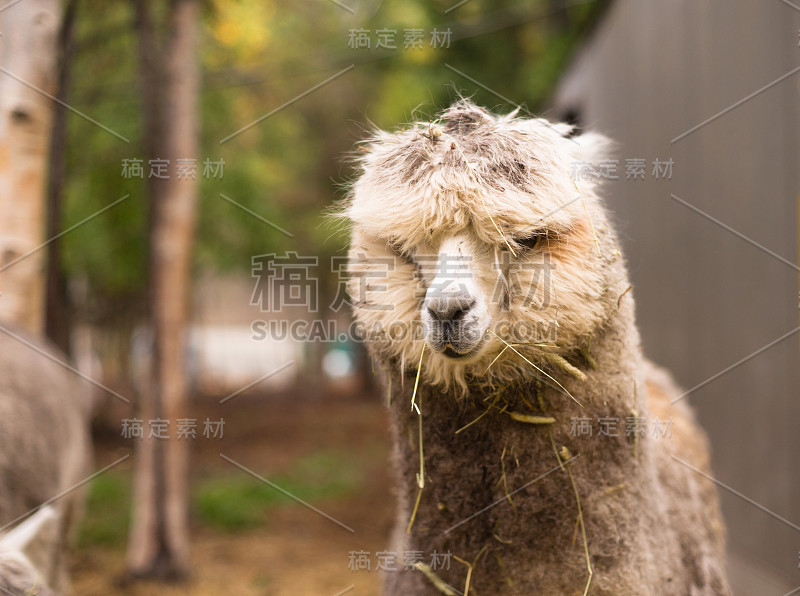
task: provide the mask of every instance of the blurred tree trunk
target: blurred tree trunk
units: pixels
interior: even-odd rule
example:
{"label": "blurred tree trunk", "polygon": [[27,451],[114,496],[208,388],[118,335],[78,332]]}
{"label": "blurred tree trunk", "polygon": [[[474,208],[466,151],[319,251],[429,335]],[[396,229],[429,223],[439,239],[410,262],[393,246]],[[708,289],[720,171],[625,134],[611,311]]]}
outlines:
{"label": "blurred tree trunk", "polygon": [[[56,104],[50,140],[50,155],[49,180],[47,196],[46,236],[54,239],[47,245],[47,257],[45,323],[45,334],[67,354],[71,354],[71,345],[69,315],[69,297],[61,260],[61,240],[55,236],[61,231],[63,192],[65,176],[65,160],[67,109],[62,104]],[[68,99],[68,90],[70,82],[70,68],[74,48],[73,37],[75,12],[78,0],[67,0],[57,46],[58,56],[56,97],[66,103]]]}
{"label": "blurred tree trunk", "polygon": [[548,23],[549,27],[557,32],[565,30],[569,27],[570,22],[568,10],[568,3],[564,0],[548,0]]}
{"label": "blurred tree trunk", "polygon": [[149,386],[141,395],[139,417],[146,421],[160,419],[169,421],[169,439],[146,438],[138,443],[134,497],[133,523],[128,554],[128,568],[132,576],[177,579],[185,577],[189,571],[188,491],[188,441],[175,438],[178,419],[189,417],[185,361],[185,343],[189,302],[190,270],[195,221],[197,185],[195,174],[178,171],[178,160],[197,158],[198,138],[197,98],[199,89],[198,38],[199,7],[197,0],[173,0],[169,6],[163,53],[148,11],[150,4],[145,0],[136,0],[142,74],[145,145],[148,159],[169,159],[167,178],[149,178],[150,232],[151,325],[153,332],[153,355]]}
{"label": "blurred tree trunk", "polygon": [[13,322],[39,335],[43,330],[45,275],[44,251],[37,251],[22,259],[29,251],[33,251],[44,242],[45,189],[53,107],[52,97],[56,87],[56,42],[61,19],[60,2],[56,0],[27,0],[6,6],[0,14],[0,125],[0,286],[0,320]]}

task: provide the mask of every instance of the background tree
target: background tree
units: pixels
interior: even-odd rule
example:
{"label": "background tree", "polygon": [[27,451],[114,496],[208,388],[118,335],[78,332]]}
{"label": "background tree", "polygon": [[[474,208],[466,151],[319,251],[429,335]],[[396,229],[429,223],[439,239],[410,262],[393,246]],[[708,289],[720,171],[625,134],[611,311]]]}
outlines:
{"label": "background tree", "polygon": [[[190,271],[196,207],[197,173],[191,168],[198,152],[197,98],[199,90],[198,41],[198,2],[194,0],[172,0],[166,14],[166,39],[162,47],[153,26],[149,3],[139,0],[136,5],[141,60],[144,130],[147,160],[170,160],[166,177],[150,177],[148,187],[150,214],[150,304],[153,347],[149,385],[139,397],[140,416],[147,420],[159,419],[169,421],[172,430],[189,415],[185,363],[186,330],[189,306]],[[167,441],[149,437],[138,444],[135,484],[134,512],[128,557],[129,571],[136,577],[183,578],[189,571],[188,490],[188,441],[177,440],[173,431]]]}
{"label": "background tree", "polygon": [[58,0],[33,0],[5,6],[0,14],[0,29],[3,33],[0,45],[0,190],[0,319],[14,322],[34,333],[43,332],[45,273],[45,252],[37,250],[44,241],[45,190],[53,106],[52,97],[56,90],[56,42],[61,20],[61,8]]}
{"label": "background tree", "polygon": [[57,42],[57,75],[56,97],[61,101],[55,105],[50,141],[49,176],[47,188],[46,236],[50,241],[47,246],[46,294],[45,307],[45,334],[66,353],[71,353],[71,335],[69,306],[70,302],[61,256],[61,240],[60,235],[63,212],[62,207],[66,175],[65,158],[67,135],[66,129],[68,112],[67,106],[71,69],[74,52],[74,25],[78,0],[67,0]]}

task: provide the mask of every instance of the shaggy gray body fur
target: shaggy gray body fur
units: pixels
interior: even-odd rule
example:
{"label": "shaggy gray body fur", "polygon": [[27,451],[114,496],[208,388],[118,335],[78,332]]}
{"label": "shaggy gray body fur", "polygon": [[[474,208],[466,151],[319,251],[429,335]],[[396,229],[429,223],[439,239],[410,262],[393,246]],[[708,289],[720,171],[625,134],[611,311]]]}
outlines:
{"label": "shaggy gray body fur", "polygon": [[[588,575],[575,495],[568,475],[560,466],[553,445],[565,446],[575,458],[569,464],[580,496],[593,575],[588,594],[614,596],[728,595],[724,566],[724,534],[714,485],[672,458],[676,457],[709,473],[707,443],[684,402],[669,406],[669,398],[680,395],[659,384],[665,373],[644,364],[629,302],[592,343],[598,371],[577,359],[589,378],[584,382],[562,379],[562,385],[585,404],[583,408],[552,387],[540,389],[545,411],[531,412],[557,418],[551,426],[528,425],[494,410],[456,436],[455,432],[484,413],[487,393],[475,392],[466,400],[424,385],[416,397],[422,408],[426,484],[410,535],[406,531],[418,490],[417,415],[408,409],[414,378],[392,378],[392,424],[395,447],[393,463],[398,479],[399,511],[392,552],[422,551],[428,560],[433,552],[450,553],[474,564],[471,585],[472,596],[545,594],[550,595],[582,595]],[[441,595],[420,572],[410,571],[386,574],[385,595]],[[466,568],[452,559],[449,571],[436,571],[449,584],[463,593]],[[508,396],[516,411],[526,407],[515,391],[524,393],[528,401],[537,402],[535,384],[517,386]],[[625,421],[635,413],[647,421],[647,437],[626,436]],[[653,438],[651,424],[657,415],[663,421],[672,418],[673,436]],[[589,416],[593,429],[592,437],[574,435],[572,419]],[[618,437],[600,436],[599,418],[619,420]]]}
{"label": "shaggy gray body fur", "polygon": [[[89,391],[79,377],[40,353],[38,349],[63,362],[66,357],[52,346],[29,336],[20,330],[4,326],[0,331],[0,527],[16,521],[47,501],[72,488],[90,474]],[[68,587],[67,559],[68,544],[82,510],[84,489],[78,488],[52,502],[57,518],[55,528],[45,541],[39,540],[32,547],[36,551],[26,553],[44,584],[62,594]],[[19,572],[19,562],[12,558],[9,563],[11,567],[0,565],[1,581],[13,584],[14,576],[26,583],[25,574]],[[14,585],[13,593],[24,593],[32,584]],[[10,335],[14,335],[33,345],[34,349]]]}

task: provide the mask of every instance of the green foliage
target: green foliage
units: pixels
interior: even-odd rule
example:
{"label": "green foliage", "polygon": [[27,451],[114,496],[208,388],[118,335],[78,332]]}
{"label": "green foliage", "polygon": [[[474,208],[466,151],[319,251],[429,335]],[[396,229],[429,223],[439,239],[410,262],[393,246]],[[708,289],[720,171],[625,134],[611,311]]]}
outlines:
{"label": "green foliage", "polygon": [[127,534],[130,521],[131,499],[131,483],[129,474],[116,472],[108,472],[93,479],[89,486],[89,492],[85,510],[92,514],[84,516],[83,521],[78,533],[77,544],[78,548],[82,549],[95,546],[103,547],[124,548],[127,538]]}
{"label": "green foliage", "polygon": [[62,241],[62,258],[68,277],[86,278],[98,302],[113,304],[116,299],[143,292],[146,261],[146,203],[143,181],[124,179],[121,174],[122,159],[141,158],[140,107],[137,80],[136,39],[133,33],[133,21],[127,3],[112,3],[101,11],[77,11],[75,36],[76,50],[70,67],[72,84],[67,99],[69,104],[87,117],[67,113],[66,179],[63,229],[78,224],[124,196],[128,198],[65,235]]}
{"label": "green foliage", "polygon": [[[200,523],[215,530],[234,532],[263,527],[272,508],[286,506],[297,506],[297,502],[274,488],[240,471],[233,470],[229,473],[217,474],[198,481],[192,488],[193,511]],[[355,461],[349,454],[323,449],[299,460],[293,465],[290,473],[265,477],[270,481],[304,501],[316,503],[322,500],[344,498],[357,492],[363,485],[363,461]],[[79,549],[98,547],[124,549],[130,524],[131,498],[131,477],[129,472],[110,471],[93,479],[90,484],[86,510],[92,514],[85,516],[79,529],[77,543]]]}
{"label": "green foliage", "polygon": [[[510,111],[518,101],[534,112],[545,104],[575,47],[606,3],[601,1],[565,6],[550,0],[472,0],[447,13],[457,0],[348,0],[357,8],[354,16],[332,3],[298,3],[285,0],[208,0],[202,24],[203,89],[200,100],[201,150],[197,158],[200,189],[196,268],[247,271],[252,255],[293,250],[325,257],[343,250],[346,238],[332,233],[321,212],[342,194],[339,186],[350,173],[340,160],[371,123],[391,128],[417,114],[430,115],[462,93],[491,108]],[[147,244],[147,205],[144,180],[122,178],[122,159],[144,158],[141,143],[141,109],[136,31],[130,3],[112,3],[101,11],[79,12],[70,104],[129,140],[129,144],[75,114],[69,116],[68,166],[64,227],[75,224],[129,192],[131,197],[64,237],[64,262],[69,276],[88,278],[93,297],[111,304],[120,297],[143,295],[146,286]],[[350,29],[369,29],[374,43],[370,50],[348,48]],[[398,50],[375,49],[375,30],[396,30]],[[403,35],[407,27],[424,30],[423,49],[403,50]],[[204,159],[225,160],[223,178],[211,179],[200,176]],[[453,31],[450,48],[430,48],[432,29]],[[297,101],[291,101],[352,63],[355,68]],[[221,145],[220,140],[274,111],[271,115]],[[288,236],[259,219],[267,219],[294,235]],[[479,85],[448,68],[447,64],[474,79]],[[220,197],[220,192],[242,206],[243,210]]]}
{"label": "green foliage", "polygon": [[[217,475],[201,482],[194,492],[194,507],[201,522],[214,529],[231,532],[241,531],[261,527],[267,522],[267,514],[272,507],[297,505],[297,502],[273,487],[243,473],[233,472],[225,475]],[[300,499],[313,502],[325,499],[342,498],[355,492],[361,485],[360,467],[344,454],[331,451],[320,451],[296,463],[291,473],[267,478],[271,482]]]}

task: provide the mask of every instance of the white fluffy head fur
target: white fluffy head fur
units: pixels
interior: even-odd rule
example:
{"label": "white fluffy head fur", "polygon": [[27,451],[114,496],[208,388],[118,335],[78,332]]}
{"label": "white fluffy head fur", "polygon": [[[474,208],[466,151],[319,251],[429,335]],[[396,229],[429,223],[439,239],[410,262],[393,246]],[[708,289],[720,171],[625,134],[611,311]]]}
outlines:
{"label": "white fluffy head fur", "polygon": [[360,172],[350,191],[344,213],[352,225],[349,291],[355,305],[355,316],[371,351],[386,366],[414,370],[426,346],[422,375],[430,383],[466,388],[469,383],[504,383],[536,372],[504,344],[503,339],[534,362],[544,362],[548,353],[565,354],[587,345],[593,332],[607,320],[627,282],[613,232],[596,192],[596,180],[572,179],[576,163],[602,159],[608,141],[593,133],[569,139],[570,126],[516,115],[496,116],[466,100],[460,100],[431,122],[414,122],[396,133],[380,131],[360,146],[357,161]]}

